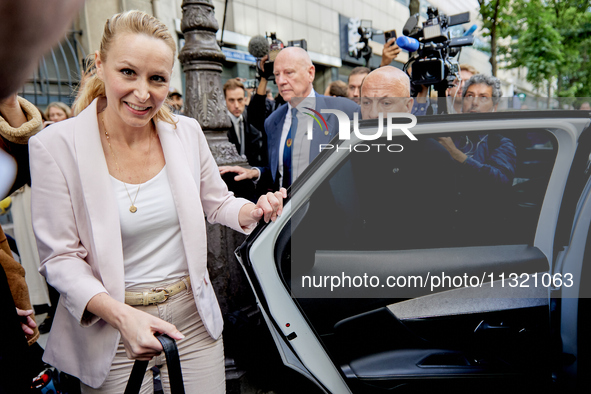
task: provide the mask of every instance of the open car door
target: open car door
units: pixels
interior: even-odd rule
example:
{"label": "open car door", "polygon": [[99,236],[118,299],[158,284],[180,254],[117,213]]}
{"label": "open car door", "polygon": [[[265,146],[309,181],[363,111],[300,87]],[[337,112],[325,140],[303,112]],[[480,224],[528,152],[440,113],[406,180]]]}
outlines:
{"label": "open car door", "polygon": [[[590,144],[579,144],[579,138],[591,140],[588,115],[571,111],[480,114],[422,117],[412,131],[419,141],[411,141],[404,135],[391,139],[334,141],[292,186],[283,214],[276,222],[257,229],[237,251],[284,363],[310,379],[325,393],[415,392],[434,388],[461,391],[530,391],[536,388],[547,389],[552,384],[568,384],[580,373],[578,335],[578,295],[591,214],[588,179]],[[491,156],[503,151],[497,162],[502,171],[470,171],[441,151],[441,137],[487,149]],[[360,122],[360,132],[373,136],[378,130],[378,120]]]}

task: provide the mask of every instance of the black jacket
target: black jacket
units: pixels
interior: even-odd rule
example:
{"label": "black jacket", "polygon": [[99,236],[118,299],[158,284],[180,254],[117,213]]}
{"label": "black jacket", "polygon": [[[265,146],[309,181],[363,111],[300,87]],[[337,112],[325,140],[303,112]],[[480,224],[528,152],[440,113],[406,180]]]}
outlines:
{"label": "black jacket", "polygon": [[[244,120],[245,147],[244,151],[250,166],[265,166],[267,163],[267,150],[266,137],[263,132],[258,129],[249,122],[249,118],[248,111],[244,111],[242,115]],[[232,127],[229,129],[227,134],[229,141],[235,145],[238,152],[241,150],[241,145],[238,140],[237,135],[239,131],[235,129],[233,122]]]}

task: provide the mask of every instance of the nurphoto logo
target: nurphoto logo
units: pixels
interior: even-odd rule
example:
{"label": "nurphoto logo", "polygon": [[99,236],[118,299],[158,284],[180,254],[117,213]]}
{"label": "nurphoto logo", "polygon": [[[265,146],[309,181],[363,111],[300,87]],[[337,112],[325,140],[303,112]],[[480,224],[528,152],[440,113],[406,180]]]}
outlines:
{"label": "nurphoto logo", "polygon": [[[326,114],[333,114],[337,116],[339,125],[339,140],[351,140],[351,121],[347,114],[342,111],[334,109],[322,109],[320,113],[311,108],[305,107],[314,113],[304,113],[311,117],[307,126],[307,135],[309,140],[313,140],[313,120],[319,125],[321,130],[328,134],[329,132],[327,122],[321,113]],[[417,122],[416,116],[408,113],[396,113],[386,113],[386,137],[388,141],[392,140],[395,130],[400,130],[412,141],[417,141],[417,138],[413,135],[409,129],[415,126]],[[381,137],[384,131],[384,114],[379,112],[378,125],[378,130],[373,134],[364,134],[359,131],[359,114],[354,112],[353,125],[353,133],[359,139],[365,141],[371,141],[376,140]],[[369,152],[373,146],[379,151],[381,147],[390,152],[402,152],[403,146],[399,144],[357,144],[352,148],[357,152]],[[335,149],[339,152],[339,147],[332,144],[319,144],[320,151],[327,149]],[[398,120],[403,119],[408,119],[409,123],[393,123],[394,119]],[[350,145],[346,150],[351,151]]]}

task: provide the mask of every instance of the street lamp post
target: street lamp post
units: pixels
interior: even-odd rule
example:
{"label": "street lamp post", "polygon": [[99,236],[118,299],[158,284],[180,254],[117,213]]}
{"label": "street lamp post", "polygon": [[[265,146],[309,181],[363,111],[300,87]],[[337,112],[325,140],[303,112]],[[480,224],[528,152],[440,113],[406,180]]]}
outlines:
{"label": "street lamp post", "polygon": [[[183,66],[186,78],[185,115],[196,118],[203,130],[217,165],[237,165],[246,166],[246,158],[238,154],[234,145],[228,141],[226,134],[231,125],[221,87],[222,61],[226,58],[217,44],[215,33],[218,29],[218,23],[214,16],[214,8],[211,0],[184,0],[182,4],[183,13],[181,27],[185,40],[185,44],[179,54],[179,58]],[[245,236],[226,227],[207,224],[208,249],[208,268],[212,282],[216,290],[223,314],[242,308],[245,302],[254,299],[243,272],[234,255],[234,251],[244,240]]]}

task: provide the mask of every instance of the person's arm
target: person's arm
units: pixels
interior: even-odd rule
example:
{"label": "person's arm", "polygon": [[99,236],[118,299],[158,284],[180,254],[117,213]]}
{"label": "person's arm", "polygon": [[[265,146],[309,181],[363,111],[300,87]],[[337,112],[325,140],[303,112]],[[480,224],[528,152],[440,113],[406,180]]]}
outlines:
{"label": "person's arm", "polygon": [[388,42],[384,44],[380,66],[381,67],[385,66],[390,65],[392,61],[396,58],[401,51],[401,49],[396,43],[396,38],[391,38]]}
{"label": "person's arm", "polygon": [[248,228],[257,223],[262,219],[266,222],[275,221],[282,214],[283,206],[283,199],[287,198],[287,192],[285,188],[281,188],[279,191],[272,193],[270,192],[259,197],[256,205],[251,203],[243,206],[239,213],[239,221],[242,228]]}
{"label": "person's arm", "polygon": [[185,338],[175,326],[163,320],[118,301],[114,299],[105,293],[100,293],[91,298],[87,305],[86,310],[91,313],[101,318],[120,332],[123,340],[127,356],[131,359],[144,360],[150,360],[152,357],[157,356],[162,352],[162,346],[158,340],[154,336],[155,333],[164,333],[177,340]]}
{"label": "person's arm", "polygon": [[[491,156],[483,163],[472,158],[468,157],[464,163],[464,167],[469,173],[487,180],[487,183],[492,186],[496,185],[511,186],[515,175],[516,159],[516,151],[515,146],[510,139],[498,136],[500,140],[499,146],[489,151]],[[488,136],[489,150],[490,146],[491,135]]]}
{"label": "person's arm", "polygon": [[[283,199],[287,197],[287,191],[283,188],[276,192],[260,196],[256,205],[242,198],[236,198],[228,190],[220,175],[221,170],[217,165],[209,149],[203,133],[195,120],[196,133],[195,134],[198,139],[200,167],[200,184],[201,202],[208,221],[212,223],[220,223],[239,231],[249,233],[260,220],[273,221],[281,214],[283,207]],[[247,170],[237,166],[234,169],[258,175],[258,169]]]}
{"label": "person's arm", "polygon": [[27,118],[24,113],[19,103],[17,97],[16,93],[0,101],[0,114],[12,128],[19,128],[23,124],[27,122]]}
{"label": "person's arm", "polygon": [[267,111],[266,98],[266,90],[268,81],[264,76],[264,63],[268,57],[267,55],[260,60],[260,71],[261,77],[256,91],[252,96],[248,105],[246,108],[249,124],[253,126],[258,130],[264,130],[264,123],[266,119],[270,114],[271,111]]}
{"label": "person's arm", "polygon": [[[30,161],[32,182],[31,195],[32,223],[36,238],[41,263],[40,272],[47,280],[61,295],[61,301],[66,308],[82,326],[93,325],[100,319],[96,316],[88,316],[85,312],[86,306],[92,297],[99,293],[107,292],[100,280],[95,277],[92,268],[86,260],[88,253],[79,236],[70,189],[66,178],[55,160],[43,144],[37,137],[33,137],[29,143],[30,156],[35,159]],[[59,222],[59,226],[54,225]]]}
{"label": "person's arm", "polygon": [[[482,180],[491,185],[511,185],[515,174],[516,158],[516,152],[514,144],[510,139],[501,137],[499,146],[491,151],[489,159],[483,163],[467,156],[457,148],[450,137],[440,137],[438,140],[449,152],[453,159],[462,164],[465,172]],[[490,142],[490,134],[487,141]]]}
{"label": "person's arm", "polygon": [[266,96],[266,91],[267,83],[267,79],[263,77],[261,77],[261,78],[258,85],[256,90],[256,94],[267,97]]}
{"label": "person's arm", "polygon": [[22,144],[26,144],[29,138],[41,130],[43,128],[41,115],[35,106],[23,98],[16,95],[16,93],[0,101],[0,130],[3,136],[12,143]]}
{"label": "person's arm", "polygon": [[24,333],[29,336],[34,335],[35,331],[34,330],[37,326],[36,322],[33,320],[34,314],[33,316],[34,311],[32,309],[28,310],[23,310],[16,307],[17,314],[21,319],[21,327]]}
{"label": "person's arm", "polygon": [[467,157],[467,156],[456,147],[451,137],[439,137],[438,140],[439,143],[446,148],[447,151],[449,152],[453,159],[460,163],[464,163],[466,161]]}
{"label": "person's arm", "polygon": [[219,169],[220,175],[223,175],[227,173],[235,173],[237,174],[234,179],[235,181],[239,181],[243,180],[250,179],[257,181],[260,177],[261,172],[259,168],[255,167],[248,169],[243,167],[237,166],[220,166]]}
{"label": "person's arm", "polygon": [[269,77],[269,73],[265,72],[265,70],[264,66],[269,57],[270,56],[266,55],[259,60],[257,65],[260,78],[259,84],[256,90],[256,93],[260,95],[266,96],[267,78]]}

